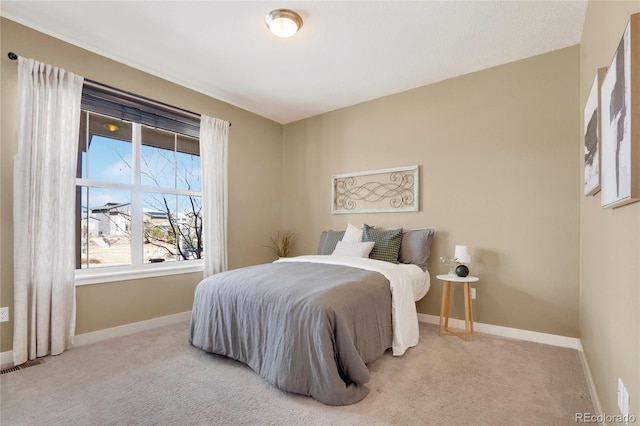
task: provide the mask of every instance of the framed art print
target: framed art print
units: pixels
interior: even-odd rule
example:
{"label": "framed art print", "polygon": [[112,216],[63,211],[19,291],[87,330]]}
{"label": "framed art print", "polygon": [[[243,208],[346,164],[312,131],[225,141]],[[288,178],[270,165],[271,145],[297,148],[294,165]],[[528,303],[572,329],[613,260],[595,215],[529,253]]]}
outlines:
{"label": "framed art print", "polygon": [[622,206],[640,200],[640,13],[632,15],[601,85],[602,110],[600,115],[602,146],[601,191],[601,205],[606,208]]}
{"label": "framed art print", "polygon": [[588,196],[596,194],[600,189],[600,126],[599,122],[600,100],[600,88],[602,80],[606,72],[606,68],[600,68],[597,72],[584,108],[584,195]]}

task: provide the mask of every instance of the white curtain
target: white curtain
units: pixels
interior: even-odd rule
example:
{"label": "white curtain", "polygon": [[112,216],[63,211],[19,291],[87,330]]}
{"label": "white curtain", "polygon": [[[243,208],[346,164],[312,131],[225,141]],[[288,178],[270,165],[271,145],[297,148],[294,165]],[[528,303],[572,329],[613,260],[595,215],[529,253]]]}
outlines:
{"label": "white curtain", "polygon": [[59,354],[70,347],[75,330],[75,218],[76,189],[75,185],[81,97],[84,78],[55,67],[22,57],[18,58],[18,106],[17,153],[14,160],[14,331],[13,352],[14,364],[18,365],[37,357]]}
{"label": "white curtain", "polygon": [[227,183],[227,160],[228,138],[230,123],[223,120],[202,115],[200,129],[200,149],[202,168],[203,209],[204,213],[203,227],[204,239],[204,277],[227,270],[227,216],[228,206]]}

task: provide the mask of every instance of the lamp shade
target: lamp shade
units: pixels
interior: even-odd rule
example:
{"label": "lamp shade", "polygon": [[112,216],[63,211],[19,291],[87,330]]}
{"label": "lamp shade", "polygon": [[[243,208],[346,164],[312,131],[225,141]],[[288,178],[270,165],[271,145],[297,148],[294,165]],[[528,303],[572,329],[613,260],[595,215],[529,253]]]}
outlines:
{"label": "lamp shade", "polygon": [[463,263],[469,263],[471,262],[471,258],[468,247],[463,245],[456,245],[455,247],[454,256],[457,260],[458,262]]}

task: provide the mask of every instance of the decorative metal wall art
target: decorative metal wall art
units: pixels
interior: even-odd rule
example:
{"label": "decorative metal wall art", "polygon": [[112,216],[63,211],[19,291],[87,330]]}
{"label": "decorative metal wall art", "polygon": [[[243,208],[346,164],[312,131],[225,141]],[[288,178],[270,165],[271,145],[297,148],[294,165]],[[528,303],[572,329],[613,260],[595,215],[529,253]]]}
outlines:
{"label": "decorative metal wall art", "polygon": [[419,192],[418,165],[376,170],[337,175],[331,176],[332,190],[332,214],[358,213],[399,212],[419,211],[419,203],[418,196]]}

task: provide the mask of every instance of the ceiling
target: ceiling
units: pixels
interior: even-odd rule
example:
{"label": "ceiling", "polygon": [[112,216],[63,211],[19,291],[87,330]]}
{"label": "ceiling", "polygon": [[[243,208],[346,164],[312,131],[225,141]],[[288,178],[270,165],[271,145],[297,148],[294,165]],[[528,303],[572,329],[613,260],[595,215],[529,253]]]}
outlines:
{"label": "ceiling", "polygon": [[[577,44],[580,40],[587,6],[586,0],[560,1],[179,1],[2,1],[0,7],[2,16],[78,46],[284,124],[362,102],[509,62]],[[301,30],[291,38],[281,39],[270,34],[264,22],[266,14],[277,7],[296,10],[305,21]]]}

